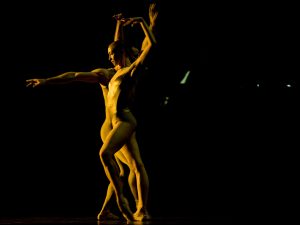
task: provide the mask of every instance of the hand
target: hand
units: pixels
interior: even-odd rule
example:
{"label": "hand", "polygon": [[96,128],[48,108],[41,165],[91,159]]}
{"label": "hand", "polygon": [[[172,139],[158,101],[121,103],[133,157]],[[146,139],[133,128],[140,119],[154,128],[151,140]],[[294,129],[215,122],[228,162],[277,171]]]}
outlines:
{"label": "hand", "polygon": [[125,26],[129,25],[133,26],[138,23],[142,21],[144,19],[141,17],[134,17],[130,18],[122,18],[123,26]]}
{"label": "hand", "polygon": [[113,18],[117,20],[122,20],[124,17],[122,13],[120,13],[113,16]]}
{"label": "hand", "polygon": [[155,24],[156,18],[157,20],[158,13],[156,5],[156,3],[151,3],[149,7],[149,14],[150,26],[154,26]]}
{"label": "hand", "polygon": [[30,79],[26,80],[26,87],[31,87],[33,88],[40,85],[45,84],[45,79]]}

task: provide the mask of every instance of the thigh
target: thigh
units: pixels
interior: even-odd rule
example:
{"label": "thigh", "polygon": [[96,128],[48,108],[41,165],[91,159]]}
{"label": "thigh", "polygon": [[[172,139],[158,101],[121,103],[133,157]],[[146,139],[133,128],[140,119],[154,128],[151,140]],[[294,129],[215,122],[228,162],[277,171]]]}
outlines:
{"label": "thigh", "polygon": [[128,165],[128,164],[127,160],[122,151],[123,147],[124,148],[126,147],[124,146],[120,149],[122,150],[120,150],[115,153],[115,157],[117,158],[123,163],[127,165]]}
{"label": "thigh", "polygon": [[110,121],[106,119],[103,123],[101,127],[100,134],[102,142],[104,142],[104,141],[112,129],[112,125]]}
{"label": "thigh", "polygon": [[121,150],[126,159],[129,164],[136,163],[142,163],[142,161],[138,144],[136,137],[135,131],[130,137],[130,138],[126,144]]}
{"label": "thigh", "polygon": [[107,152],[114,154],[125,144],[129,141],[131,136],[134,131],[134,129],[135,127],[131,124],[127,122],[119,121],[121,122],[116,123],[113,128],[109,133],[106,138],[100,150],[100,153]]}

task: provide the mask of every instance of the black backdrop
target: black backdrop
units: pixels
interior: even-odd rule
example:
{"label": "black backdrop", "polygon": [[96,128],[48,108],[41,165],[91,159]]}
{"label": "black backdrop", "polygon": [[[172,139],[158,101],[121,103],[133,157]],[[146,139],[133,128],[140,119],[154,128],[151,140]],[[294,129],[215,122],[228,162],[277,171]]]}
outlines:
{"label": "black backdrop", "polygon": [[[203,217],[223,215],[248,218],[255,217],[262,209],[282,200],[278,193],[278,184],[293,185],[291,178],[294,166],[293,147],[295,134],[290,130],[295,126],[298,100],[296,78],[291,72],[292,61],[282,57],[270,44],[266,30],[241,7],[240,13],[222,12],[222,6],[195,5],[188,2],[184,4],[160,2],[158,33],[159,46],[154,59],[153,67],[141,83],[137,114],[139,120],[138,135],[142,156],[149,173],[150,183],[149,209],[156,216],[188,216],[192,214]],[[99,131],[104,114],[102,95],[98,85],[76,84],[29,89],[25,88],[25,79],[37,77],[50,77],[66,71],[85,71],[100,67],[108,67],[107,46],[112,40],[115,26],[112,15],[121,11],[130,16],[147,16],[147,1],[101,1],[101,3],[79,3],[65,4],[53,3],[7,5],[7,9],[13,19],[8,16],[3,37],[4,51],[4,64],[2,78],[2,125],[1,170],[1,214],[10,215],[96,215],[104,199],[107,182],[97,154],[100,147]],[[188,71],[189,76],[185,84],[179,83]],[[286,28],[287,36],[291,32]]]}

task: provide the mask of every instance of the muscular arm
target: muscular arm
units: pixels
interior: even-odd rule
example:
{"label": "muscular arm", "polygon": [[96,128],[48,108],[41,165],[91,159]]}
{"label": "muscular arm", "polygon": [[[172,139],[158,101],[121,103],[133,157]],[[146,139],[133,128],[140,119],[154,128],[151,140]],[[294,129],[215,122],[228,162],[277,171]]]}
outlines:
{"label": "muscular arm", "polygon": [[[149,28],[155,36],[156,32],[156,22],[158,15],[158,13],[156,3],[151,3],[149,7],[149,13],[148,11],[149,17],[149,21],[150,23]],[[141,51],[143,51],[146,47],[148,45],[148,41],[147,38],[144,38],[143,43],[142,41]]]}
{"label": "muscular arm", "polygon": [[131,22],[138,22],[141,26],[145,34],[145,39],[147,42],[147,44],[139,57],[131,64],[130,69],[132,69],[131,76],[136,73],[134,71],[143,64],[151,48],[155,43],[156,45],[156,40],[153,34],[148,25],[142,17],[131,18]]}
{"label": "muscular arm", "polygon": [[75,80],[78,81],[93,83],[99,83],[103,85],[107,85],[112,76],[113,75],[109,69],[99,68],[89,72],[79,72],[75,73]]}
{"label": "muscular arm", "polygon": [[123,23],[121,20],[122,16],[123,18],[122,14],[118,14],[113,17],[117,20],[115,33],[114,37],[114,41],[120,40],[123,41],[124,39]]}
{"label": "muscular arm", "polygon": [[[107,86],[109,81],[113,75],[111,70],[109,69],[100,68],[94,70],[90,72],[66,72],[57,76],[52,77],[48,78],[44,78],[40,79],[36,78],[32,79],[27,79],[26,82],[26,86],[29,87],[35,87],[48,84],[64,84],[73,82],[77,81],[82,82],[95,83],[99,83],[104,86]],[[115,42],[117,40],[123,40],[123,21],[121,21],[122,15],[123,14],[118,14],[113,17],[117,20],[117,21],[115,33],[114,38]]]}
{"label": "muscular arm", "polygon": [[41,85],[56,84],[64,84],[78,81],[78,82],[99,83],[106,85],[111,77],[111,72],[107,69],[100,68],[94,70],[90,72],[66,72],[57,76],[52,77],[43,79],[30,79],[26,80],[26,86],[29,87],[29,86],[34,87]]}
{"label": "muscular arm", "polygon": [[77,72],[66,72],[57,76],[52,77],[44,79],[44,84],[63,84],[75,81],[75,73]]}

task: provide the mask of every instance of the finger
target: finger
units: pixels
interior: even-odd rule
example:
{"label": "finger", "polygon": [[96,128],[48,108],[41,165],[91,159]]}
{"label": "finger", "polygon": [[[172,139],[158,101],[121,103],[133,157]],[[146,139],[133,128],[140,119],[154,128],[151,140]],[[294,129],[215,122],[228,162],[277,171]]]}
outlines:
{"label": "finger", "polygon": [[153,10],[155,8],[156,4],[157,3],[151,3],[150,5],[150,9]]}

